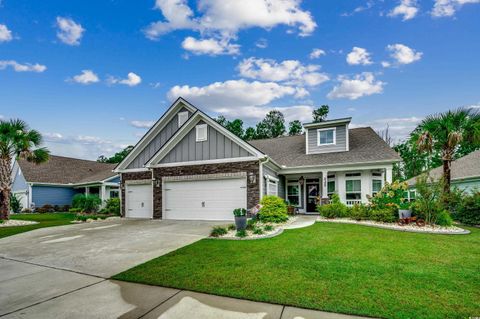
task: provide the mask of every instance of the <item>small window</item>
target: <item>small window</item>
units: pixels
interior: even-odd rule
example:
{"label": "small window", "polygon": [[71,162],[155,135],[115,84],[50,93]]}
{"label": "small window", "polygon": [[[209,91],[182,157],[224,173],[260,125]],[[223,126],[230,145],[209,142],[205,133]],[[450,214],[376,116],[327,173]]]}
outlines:
{"label": "small window", "polygon": [[206,124],[196,125],[196,142],[198,142],[207,141],[207,137],[208,133],[207,126]]}
{"label": "small window", "polygon": [[361,173],[346,173],[345,176],[348,177],[357,177],[361,176]]}
{"label": "small window", "polygon": [[372,195],[376,195],[377,193],[381,191],[382,187],[382,180],[372,180]]}
{"label": "small window", "polygon": [[347,180],[346,183],[346,199],[349,200],[360,200],[361,198],[361,180]]}
{"label": "small window", "polygon": [[188,112],[179,112],[178,115],[178,127],[181,127],[188,119]]}
{"label": "small window", "polygon": [[299,184],[294,184],[292,185],[288,185],[287,188],[287,199],[291,205],[296,206],[300,206],[300,189]]}
{"label": "small window", "polygon": [[267,195],[272,195],[277,196],[278,194],[278,186],[276,181],[268,180],[267,189]]}
{"label": "small window", "polygon": [[119,190],[111,190],[110,193],[110,198],[118,198],[119,196]]}
{"label": "small window", "polygon": [[333,179],[332,181],[328,181],[327,186],[327,191],[328,195],[330,195],[334,193],[335,193],[335,182]]}
{"label": "small window", "polygon": [[336,130],[337,129],[334,128],[330,129],[321,129],[317,130],[318,134],[318,139],[317,143],[319,146],[324,145],[331,145],[336,144]]}

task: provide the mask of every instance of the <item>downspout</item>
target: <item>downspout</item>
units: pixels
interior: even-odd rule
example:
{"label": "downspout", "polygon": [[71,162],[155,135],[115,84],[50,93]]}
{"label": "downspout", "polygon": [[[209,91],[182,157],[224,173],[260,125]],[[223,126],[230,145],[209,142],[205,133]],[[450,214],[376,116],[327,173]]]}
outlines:
{"label": "downspout", "polygon": [[263,198],[263,194],[264,194],[263,190],[264,186],[263,165],[269,162],[269,160],[270,160],[268,156],[264,156],[266,157],[260,158],[259,175],[260,181],[260,192],[259,196],[260,200]]}

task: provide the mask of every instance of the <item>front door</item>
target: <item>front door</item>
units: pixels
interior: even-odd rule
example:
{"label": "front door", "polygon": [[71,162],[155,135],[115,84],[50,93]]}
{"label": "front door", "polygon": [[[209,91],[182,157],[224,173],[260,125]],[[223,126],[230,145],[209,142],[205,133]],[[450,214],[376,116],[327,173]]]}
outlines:
{"label": "front door", "polygon": [[306,201],[307,200],[306,210],[308,213],[312,213],[316,212],[316,208],[318,200],[319,195],[319,191],[320,185],[318,180],[316,181],[308,181],[306,185],[307,195]]}

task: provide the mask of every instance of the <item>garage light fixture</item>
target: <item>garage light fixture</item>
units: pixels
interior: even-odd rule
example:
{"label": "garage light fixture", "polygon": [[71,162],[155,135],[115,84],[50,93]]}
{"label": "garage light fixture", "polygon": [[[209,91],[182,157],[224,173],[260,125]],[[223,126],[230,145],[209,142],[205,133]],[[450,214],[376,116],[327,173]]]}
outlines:
{"label": "garage light fixture", "polygon": [[252,173],[254,172],[249,172],[248,175],[248,179],[249,183],[253,184],[256,183],[256,174]]}

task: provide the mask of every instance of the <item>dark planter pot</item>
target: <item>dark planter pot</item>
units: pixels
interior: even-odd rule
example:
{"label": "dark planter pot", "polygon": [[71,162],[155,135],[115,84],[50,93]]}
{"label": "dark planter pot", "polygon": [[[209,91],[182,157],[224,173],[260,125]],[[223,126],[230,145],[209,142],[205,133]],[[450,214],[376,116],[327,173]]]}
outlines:
{"label": "dark planter pot", "polygon": [[235,221],[236,229],[239,230],[245,230],[247,225],[247,217],[245,216],[235,216]]}
{"label": "dark planter pot", "polygon": [[410,218],[412,213],[412,211],[408,209],[404,210],[400,209],[399,212],[399,218]]}
{"label": "dark planter pot", "polygon": [[295,207],[293,206],[287,206],[287,208],[288,214],[293,215],[295,212]]}

